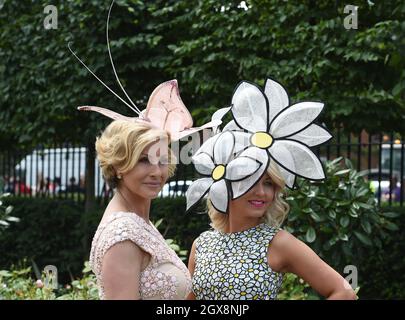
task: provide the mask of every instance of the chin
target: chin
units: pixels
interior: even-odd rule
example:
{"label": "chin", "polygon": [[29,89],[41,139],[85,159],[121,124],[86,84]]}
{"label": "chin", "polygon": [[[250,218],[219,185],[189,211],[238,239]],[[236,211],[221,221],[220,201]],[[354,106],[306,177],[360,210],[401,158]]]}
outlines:
{"label": "chin", "polygon": [[156,198],[161,190],[160,188],[155,190],[151,190],[151,189],[146,187],[142,187],[137,190],[138,191],[137,194],[143,198],[147,199],[151,199],[151,200]]}
{"label": "chin", "polygon": [[149,197],[148,198],[152,200],[158,198],[158,193],[156,193],[154,194]]}
{"label": "chin", "polygon": [[157,198],[159,194],[160,190],[156,192],[151,191],[147,192],[145,192],[144,197],[148,199],[152,199],[150,200]]}
{"label": "chin", "polygon": [[263,210],[264,209],[259,210],[255,210],[250,208],[249,213],[250,213],[249,215],[253,218],[260,218],[264,217],[267,211],[267,209]]}

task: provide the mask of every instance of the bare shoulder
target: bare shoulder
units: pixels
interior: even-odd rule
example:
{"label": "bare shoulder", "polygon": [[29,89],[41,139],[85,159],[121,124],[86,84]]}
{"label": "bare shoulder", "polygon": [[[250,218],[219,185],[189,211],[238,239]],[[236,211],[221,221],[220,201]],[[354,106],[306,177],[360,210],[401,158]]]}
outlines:
{"label": "bare shoulder", "polygon": [[196,238],[193,242],[192,246],[190,251],[189,260],[188,266],[191,273],[194,271],[195,263],[196,245]]}
{"label": "bare shoulder", "polygon": [[273,238],[271,244],[275,246],[278,245],[284,245],[288,243],[292,240],[296,240],[296,239],[292,234],[287,231],[283,229],[282,229],[278,231]]}
{"label": "bare shoulder", "polygon": [[288,272],[288,257],[291,253],[299,248],[300,241],[294,236],[286,230],[282,229],[276,233],[269,245],[267,257],[268,257],[268,264],[274,271],[283,273]]}
{"label": "bare shoulder", "polygon": [[143,257],[143,252],[136,244],[128,240],[126,240],[115,244],[108,250],[103,258],[102,267],[102,275],[106,299],[140,299],[139,288],[140,287],[139,280]]}
{"label": "bare shoulder", "polygon": [[143,256],[143,250],[137,245],[133,242],[129,240],[127,240],[117,243],[107,250],[103,259],[103,266],[107,261],[112,263],[120,261],[120,264],[124,264],[128,263],[133,265],[138,263],[141,264]]}
{"label": "bare shoulder", "polygon": [[282,229],[276,233],[273,238],[270,244],[270,245],[273,251],[274,250],[282,252],[288,249],[290,249],[290,250],[299,245],[300,240],[287,231],[283,229]]}
{"label": "bare shoulder", "polygon": [[197,239],[198,238],[194,239],[194,240],[192,244],[191,250],[194,252],[195,252],[196,248],[197,243],[196,245]]}

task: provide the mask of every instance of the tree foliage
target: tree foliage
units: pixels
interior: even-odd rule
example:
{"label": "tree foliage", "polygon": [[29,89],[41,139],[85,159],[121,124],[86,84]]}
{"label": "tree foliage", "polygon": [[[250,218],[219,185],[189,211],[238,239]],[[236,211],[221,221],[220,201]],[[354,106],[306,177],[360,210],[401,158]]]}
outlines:
{"label": "tree foliage", "polygon": [[[185,0],[171,1],[120,0],[113,8],[110,25],[111,48],[118,73],[130,96],[143,108],[154,87],[167,79],[178,78],[183,99],[196,118],[198,124],[207,120],[216,108],[229,105],[234,87],[242,79],[263,84],[266,77],[271,76],[285,85],[294,100],[322,100],[328,105],[322,119],[330,126],[340,123],[353,130],[365,128],[371,131],[392,130],[404,131],[404,99],[405,86],[404,55],[405,5],[400,0],[388,2],[354,1],[358,8],[358,29],[345,30],[343,23],[348,14],[343,12],[345,4],[335,1],[285,1],[265,0],[233,1],[204,0],[191,3]],[[98,115],[82,114],[75,109],[80,105],[97,105],[112,108],[129,116],[132,112],[100,84],[76,61],[66,48],[69,41],[80,56],[107,84],[120,93],[109,62],[105,40],[105,24],[110,1],[59,1],[54,4],[58,11],[58,29],[45,30],[43,22],[46,16],[44,9],[48,3],[43,1],[29,1],[19,2],[3,0],[0,5],[0,145],[8,147],[62,141],[86,143],[93,142],[94,136],[109,122]]]}

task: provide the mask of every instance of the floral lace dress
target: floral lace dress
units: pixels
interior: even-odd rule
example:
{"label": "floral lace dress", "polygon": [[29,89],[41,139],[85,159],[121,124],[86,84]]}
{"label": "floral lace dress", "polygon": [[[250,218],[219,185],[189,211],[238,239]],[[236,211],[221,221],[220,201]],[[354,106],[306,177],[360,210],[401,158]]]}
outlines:
{"label": "floral lace dress", "polygon": [[114,212],[107,217],[100,224],[93,238],[90,256],[90,265],[97,278],[100,299],[105,299],[102,275],[101,276],[102,259],[109,248],[118,243],[126,240],[130,240],[151,256],[151,260],[147,267],[140,273],[140,295],[141,299],[157,300],[164,299],[176,300],[185,299],[191,291],[191,280],[189,272],[184,263],[180,260],[175,252],[169,247],[160,233],[153,225],[148,223],[135,213],[129,212]]}

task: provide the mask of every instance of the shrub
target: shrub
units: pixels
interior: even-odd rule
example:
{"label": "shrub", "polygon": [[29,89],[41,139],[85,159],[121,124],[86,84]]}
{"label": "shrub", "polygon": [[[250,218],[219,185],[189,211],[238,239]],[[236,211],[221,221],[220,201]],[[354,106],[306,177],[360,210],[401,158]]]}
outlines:
{"label": "shrub", "polygon": [[278,300],[319,300],[318,295],[312,293],[308,284],[300,278],[294,274],[288,273],[284,275],[283,282],[282,286],[279,293],[277,297]]}
{"label": "shrub", "polygon": [[382,213],[377,206],[377,202],[362,175],[352,168],[350,161],[346,159],[345,166],[341,164],[342,157],[326,163],[326,171],[327,179],[323,182],[312,182],[297,178],[299,189],[289,192],[287,199],[291,207],[287,222],[286,229],[300,239],[310,245],[319,256],[327,261],[340,271],[345,266],[351,264],[357,265],[362,259],[370,254],[370,250],[382,247],[382,240],[390,236],[391,232],[399,230],[391,220],[399,215],[392,213]]}
{"label": "shrub", "polygon": [[10,198],[6,200],[8,204],[14,206],[13,214],[20,219],[20,222],[10,225],[0,236],[0,268],[9,269],[13,264],[17,264],[21,259],[26,258],[29,263],[38,265],[41,269],[47,265],[53,265],[57,266],[60,276],[60,280],[67,282],[76,275],[80,274],[81,269],[88,253],[84,251],[81,237],[78,233],[81,215],[84,212],[81,206],[69,200],[61,200],[57,201],[49,199]]}
{"label": "shrub", "polygon": [[10,215],[13,209],[14,208],[10,205],[7,206],[3,204],[3,200],[7,197],[10,195],[8,194],[0,194],[0,234],[1,234],[3,230],[10,226],[10,222],[19,222],[19,218]]}
{"label": "shrub", "polygon": [[[39,279],[35,281],[32,277],[32,271],[30,266],[9,271],[7,270],[0,270],[0,300],[84,300],[98,300],[98,289],[96,285],[95,276],[92,274],[87,261],[83,270],[83,274],[81,279],[74,280],[71,284],[63,286],[59,284],[56,289],[46,285]],[[44,273],[42,279],[44,279],[45,275]]]}
{"label": "shrub", "polygon": [[382,213],[392,217],[391,211],[395,211],[399,216],[396,223],[399,228],[397,232],[393,233],[383,241],[381,249],[374,249],[372,253],[363,259],[361,263],[362,274],[361,278],[362,292],[361,297],[367,299],[387,299],[392,300],[401,299],[405,299],[405,273],[402,271],[405,270],[405,259],[402,258],[405,251],[405,207],[400,208],[385,208]]}

